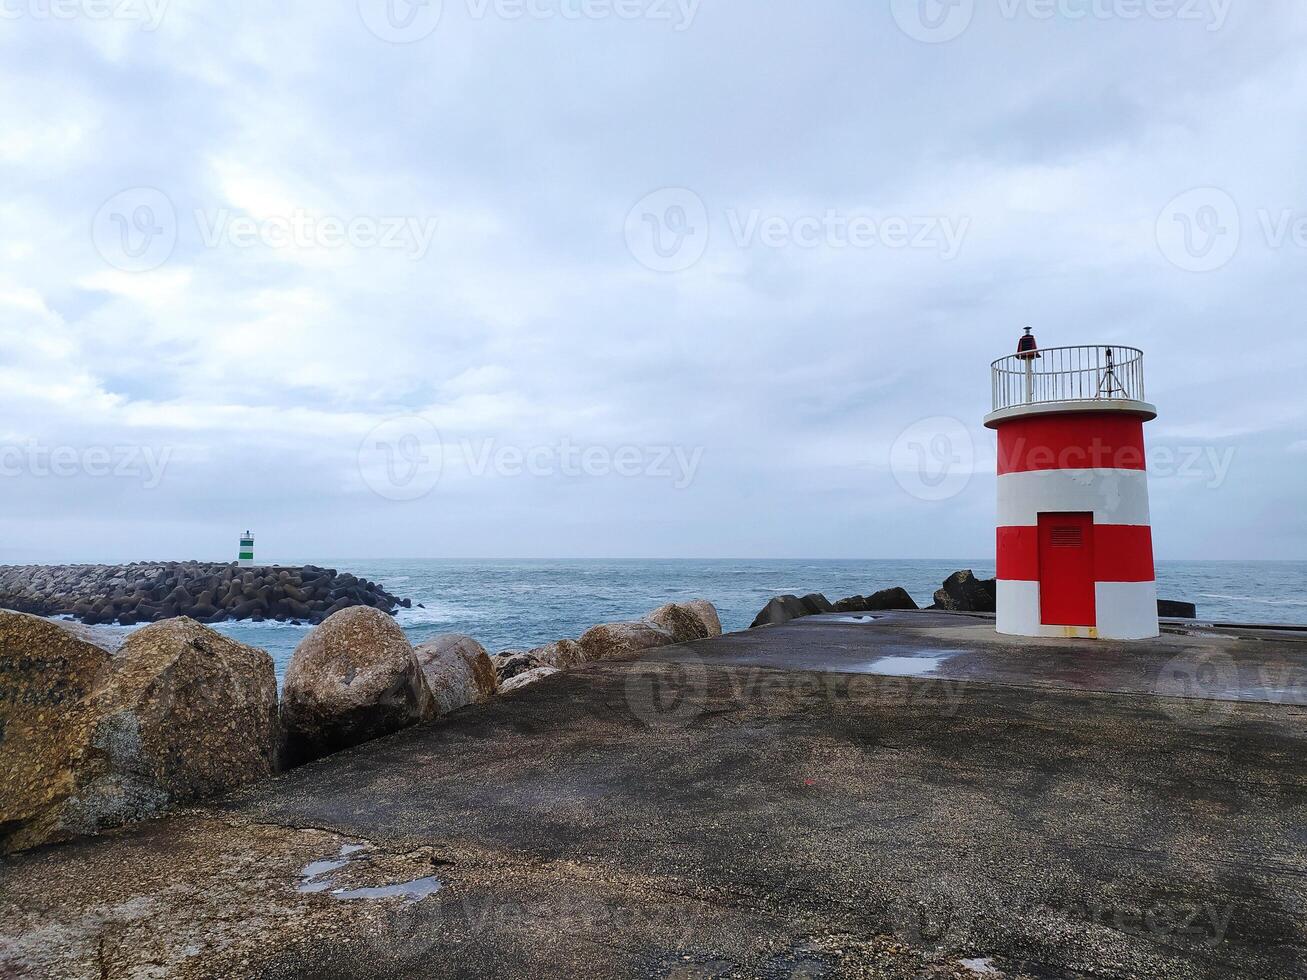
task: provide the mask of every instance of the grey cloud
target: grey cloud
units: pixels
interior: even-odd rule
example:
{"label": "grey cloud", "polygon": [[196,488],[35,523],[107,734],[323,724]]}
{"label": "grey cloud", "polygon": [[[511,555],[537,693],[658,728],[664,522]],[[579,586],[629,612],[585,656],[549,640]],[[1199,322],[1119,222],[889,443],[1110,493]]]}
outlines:
{"label": "grey cloud", "polygon": [[[1290,126],[1306,95],[1296,59],[1307,18],[1296,4],[1237,5],[1219,32],[1148,20],[1047,24],[980,5],[974,24],[949,44],[924,44],[903,34],[883,5],[705,2],[685,32],[660,23],[479,20],[449,0],[439,28],[423,42],[389,46],[367,32],[354,4],[170,6],[153,33],[122,24],[7,21],[0,35],[0,76],[15,98],[0,113],[0,446],[173,448],[159,487],[83,473],[56,478],[25,472],[0,479],[2,559],[81,559],[227,553],[232,526],[257,525],[282,554],[311,556],[328,532],[335,554],[585,555],[976,556],[992,553],[993,455],[979,421],[988,407],[988,364],[1030,323],[1045,344],[1117,341],[1146,348],[1157,445],[1239,449],[1219,487],[1171,476],[1154,485],[1154,518],[1162,557],[1300,557],[1307,539],[1292,488],[1307,476],[1307,454],[1284,452],[1307,428],[1297,375],[1307,359],[1301,249],[1260,238],[1257,211],[1299,207],[1303,138]],[[405,414],[429,418],[444,437],[511,445],[676,446],[704,451],[692,481],[448,474],[425,498],[401,503],[370,492],[358,475],[358,444],[375,424]],[[195,210],[268,218],[299,208],[335,219],[392,215],[439,220],[428,252],[418,259],[384,249],[206,245]],[[909,249],[738,245],[729,233],[731,212],[795,221],[830,211],[969,221],[957,258]],[[1205,185],[1225,189],[1241,208],[1243,243],[1227,266],[1199,275],[1174,266],[1158,247],[1156,220],[1172,197]],[[642,267],[623,238],[627,212],[651,190],[687,187],[705,202],[711,235],[702,260],[678,273]],[[164,190],[177,210],[177,246],[157,270],[123,273],[105,261],[90,231],[97,208],[136,186]],[[978,470],[955,498],[929,503],[904,492],[890,471],[891,446],[914,422],[956,417],[973,433]]]}

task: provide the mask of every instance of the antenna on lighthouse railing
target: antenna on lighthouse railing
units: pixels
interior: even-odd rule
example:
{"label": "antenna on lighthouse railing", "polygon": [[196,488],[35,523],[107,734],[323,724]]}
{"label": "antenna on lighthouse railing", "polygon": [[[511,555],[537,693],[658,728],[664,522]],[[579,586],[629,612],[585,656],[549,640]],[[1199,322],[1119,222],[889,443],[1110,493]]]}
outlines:
{"label": "antenna on lighthouse railing", "polygon": [[1111,399],[1117,397],[1118,390],[1123,398],[1127,395],[1126,389],[1120,382],[1116,375],[1116,367],[1113,348],[1109,346],[1105,350],[1106,364],[1099,382],[1095,398],[1106,398]]}
{"label": "antenna on lighthouse railing", "polygon": [[1016,357],[1024,362],[1025,370],[1025,402],[1030,403],[1034,401],[1034,361],[1042,357],[1038,349],[1038,344],[1031,327],[1027,326],[1024,330],[1024,334],[1019,340]]}

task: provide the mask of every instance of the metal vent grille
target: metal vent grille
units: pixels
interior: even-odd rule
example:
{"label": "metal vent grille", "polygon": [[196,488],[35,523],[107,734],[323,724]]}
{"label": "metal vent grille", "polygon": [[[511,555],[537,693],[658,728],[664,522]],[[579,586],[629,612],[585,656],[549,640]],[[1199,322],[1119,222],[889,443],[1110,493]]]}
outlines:
{"label": "metal vent grille", "polygon": [[1083,535],[1080,526],[1070,525],[1068,526],[1054,526],[1051,530],[1051,545],[1055,548],[1083,548]]}

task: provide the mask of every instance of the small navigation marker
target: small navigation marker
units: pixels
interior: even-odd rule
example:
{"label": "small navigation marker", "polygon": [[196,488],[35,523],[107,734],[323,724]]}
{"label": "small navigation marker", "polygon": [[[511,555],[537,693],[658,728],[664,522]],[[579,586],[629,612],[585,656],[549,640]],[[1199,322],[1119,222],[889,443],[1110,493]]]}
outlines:
{"label": "small navigation marker", "polygon": [[241,536],[238,557],[238,565],[241,567],[252,567],[254,564],[254,539],[251,531],[248,530]]}

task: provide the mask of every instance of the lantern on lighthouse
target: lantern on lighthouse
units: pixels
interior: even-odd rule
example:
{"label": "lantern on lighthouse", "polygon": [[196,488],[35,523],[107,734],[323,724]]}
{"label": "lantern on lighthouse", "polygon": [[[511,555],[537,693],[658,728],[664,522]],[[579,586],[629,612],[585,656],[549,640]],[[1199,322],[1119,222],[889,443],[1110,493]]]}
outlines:
{"label": "lantern on lighthouse", "polygon": [[1039,349],[1029,327],[1014,354],[993,362],[993,409],[984,424],[998,432],[997,631],[1010,635],[1084,637],[1127,640],[1155,637],[1159,633],[1143,427],[1158,414],[1145,398],[1141,350],[1118,346],[1092,346]]}

